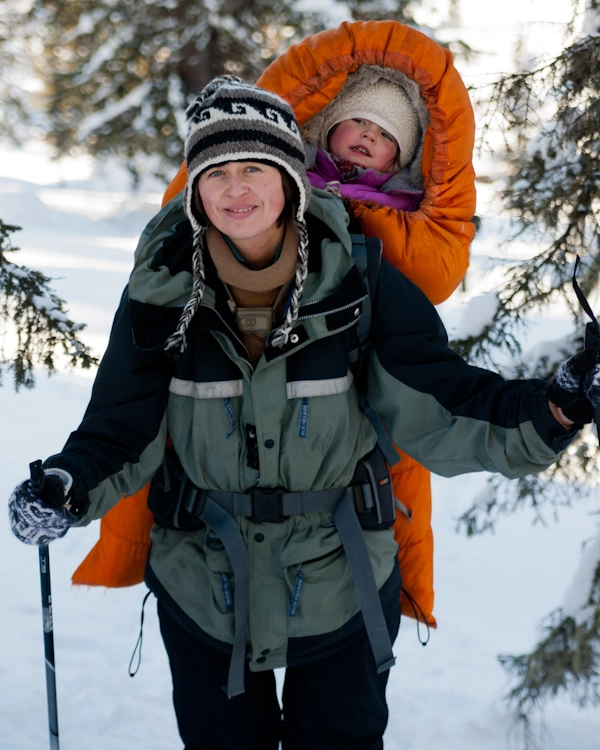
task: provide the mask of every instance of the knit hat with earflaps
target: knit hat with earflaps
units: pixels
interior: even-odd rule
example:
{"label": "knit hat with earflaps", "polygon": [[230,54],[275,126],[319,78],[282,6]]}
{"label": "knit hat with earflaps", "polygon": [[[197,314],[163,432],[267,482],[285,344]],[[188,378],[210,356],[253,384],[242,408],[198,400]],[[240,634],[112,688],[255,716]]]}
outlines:
{"label": "knit hat with earflaps", "polygon": [[403,89],[387,80],[381,79],[374,84],[351,91],[344,95],[340,93],[329,106],[320,132],[319,145],[327,151],[328,135],[334,126],[345,120],[361,117],[372,121],[390,133],[398,141],[399,151],[396,161],[399,169],[405,166],[413,159],[420,142],[421,132],[417,113]]}
{"label": "knit hat with earflaps", "polygon": [[279,348],[286,344],[297,317],[308,266],[308,236],[304,215],[309,201],[311,188],[306,176],[304,148],[293,111],[285,101],[275,94],[245,83],[235,76],[220,76],[211,81],[187,109],[188,134],[185,144],[185,156],[188,178],[183,197],[185,210],[194,231],[193,250],[193,287],[190,299],[184,308],[175,331],[167,340],[166,349],[177,348],[182,351],[186,348],[186,331],[202,299],[205,280],[203,257],[206,227],[206,220],[198,213],[195,198],[195,185],[201,173],[212,166],[232,161],[261,161],[282,168],[291,178],[298,191],[298,202],[295,217],[299,235],[298,257],[293,288],[282,324],[270,334],[269,343]]}

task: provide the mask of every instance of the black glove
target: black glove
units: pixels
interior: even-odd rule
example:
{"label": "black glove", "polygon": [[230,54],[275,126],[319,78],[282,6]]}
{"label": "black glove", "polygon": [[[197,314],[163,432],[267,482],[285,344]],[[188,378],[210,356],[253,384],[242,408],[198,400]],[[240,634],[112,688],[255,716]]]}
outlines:
{"label": "black glove", "polygon": [[32,489],[31,480],[27,480],[15,488],[9,500],[9,518],[12,531],[19,540],[27,544],[45,545],[58,538],[63,537],[77,518],[79,509],[71,505],[72,501],[71,492],[73,480],[68,472],[58,469],[46,469],[43,488],[37,492]]}
{"label": "black glove", "polygon": [[578,424],[592,423],[594,417],[594,409],[600,408],[600,354],[596,348],[586,348],[569,359],[560,366],[549,386],[547,394],[548,400],[561,409],[566,418]]}

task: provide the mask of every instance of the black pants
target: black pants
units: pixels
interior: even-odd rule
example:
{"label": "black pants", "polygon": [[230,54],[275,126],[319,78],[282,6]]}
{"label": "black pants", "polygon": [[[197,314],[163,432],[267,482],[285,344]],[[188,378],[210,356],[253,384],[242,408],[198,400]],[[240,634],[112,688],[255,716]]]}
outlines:
{"label": "black pants", "polygon": [[[273,672],[251,672],[245,667],[245,694],[228,699],[223,689],[227,681],[230,657],[227,653],[211,647],[187,631],[172,618],[159,600],[158,607],[161,631],[171,666],[174,704],[180,734],[187,750],[277,750],[281,738],[284,750],[381,750],[388,717],[385,690],[389,672],[378,675],[366,632],[345,649],[312,663],[287,669],[283,694],[283,720],[277,699]],[[395,638],[399,625],[399,609],[390,635]]]}

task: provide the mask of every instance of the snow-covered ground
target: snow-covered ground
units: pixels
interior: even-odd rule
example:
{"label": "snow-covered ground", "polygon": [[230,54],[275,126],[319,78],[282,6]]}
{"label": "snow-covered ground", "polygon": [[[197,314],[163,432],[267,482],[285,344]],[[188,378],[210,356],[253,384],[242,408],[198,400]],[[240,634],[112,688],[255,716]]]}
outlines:
{"label": "snow-covered ground", "polygon": [[[389,682],[390,725],[385,737],[387,750],[503,750],[521,747],[503,697],[510,685],[496,658],[498,653],[522,653],[534,646],[544,616],[561,604],[581,556],[581,542],[596,535],[598,495],[561,512],[560,523],[534,524],[526,512],[500,522],[496,534],[470,539],[455,533],[456,519],[485,486],[486,476],[473,475],[450,480],[434,479],[434,528],[436,543],[436,614],[439,626],[425,649],[418,643],[414,621],[405,619],[395,646],[397,662]],[[75,530],[51,546],[51,559],[61,748],[65,750],[167,750],[181,747],[171,706],[169,669],[157,625],[154,599],[146,607],[142,668],[133,680],[128,675],[128,665],[137,637],[144,586],[115,591],[72,588],[70,576],[97,538],[98,526]],[[158,205],[161,186],[150,186],[136,196],[129,193],[124,176],[114,171],[100,173],[84,160],[50,164],[40,152],[28,149],[18,152],[0,149],[0,218],[23,227],[13,240],[23,250],[12,260],[38,268],[55,279],[54,288],[67,300],[72,319],[87,323],[84,339],[100,354],[105,346],[112,317],[130,269],[137,236]],[[0,515],[0,750],[29,750],[48,747],[42,627],[37,552],[12,538],[5,513]],[[83,414],[94,374],[77,372],[48,378],[40,372],[35,390],[15,393],[7,378],[0,390],[0,498],[8,498],[13,487],[27,476],[29,462],[58,451]],[[477,0],[462,0],[462,37],[495,58],[464,72],[476,78],[479,68],[505,69],[519,34],[513,15],[541,8],[534,0],[506,0],[501,7],[512,34],[502,57],[497,54],[497,35],[503,33],[503,23],[484,25],[481,14],[492,8]],[[600,716],[596,710],[579,710],[562,697],[548,705],[539,744],[546,750],[598,750],[600,734]],[[459,326],[465,304],[475,295],[491,289],[483,273],[493,269],[498,243],[505,234],[505,223],[491,220],[475,242],[467,293],[458,293],[440,309],[450,329]],[[565,310],[555,308],[533,323],[530,344],[567,334],[570,326]],[[550,26],[521,27],[520,38],[532,46],[535,35],[556,35]],[[481,207],[488,205],[494,190],[488,185],[480,189]],[[527,246],[511,248],[511,253],[530,253]],[[551,21],[550,5],[543,18]]]}

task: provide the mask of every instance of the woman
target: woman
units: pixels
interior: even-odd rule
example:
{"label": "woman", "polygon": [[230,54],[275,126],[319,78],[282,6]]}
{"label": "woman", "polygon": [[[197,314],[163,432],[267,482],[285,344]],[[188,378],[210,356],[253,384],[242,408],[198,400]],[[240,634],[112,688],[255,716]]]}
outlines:
{"label": "woman", "polygon": [[[145,580],[157,596],[162,634],[170,661],[179,730],[187,750],[222,748],[275,750],[282,734],[284,749],[381,748],[387,717],[385,690],[399,618],[400,579],[392,530],[393,502],[386,466],[377,450],[376,432],[360,407],[352,355],[357,345],[356,327],[367,293],[351,257],[343,203],[320,190],[310,198],[300,134],[291,108],[279,97],[230,77],[214,79],[188,110],[189,134],[186,143],[187,185],[184,194],[170,202],[143,232],[128,290],[120,306],[84,420],[60,453],[45,461],[46,486],[38,494],[24,481],[10,499],[11,528],[22,541],[43,544],[104,514],[126,492],[134,492],[157,473],[151,504],[156,520]],[[506,381],[491,372],[469,367],[448,348],[445,333],[433,307],[413,284],[384,261],[372,307],[373,318],[366,395],[395,442],[434,471],[447,475],[486,468],[516,477],[550,465],[573,438],[575,421],[590,421],[591,406],[579,385],[600,371],[593,357],[567,362],[549,392],[573,419],[548,402],[548,385],[540,381]],[[272,669],[287,666],[281,722]]]}

